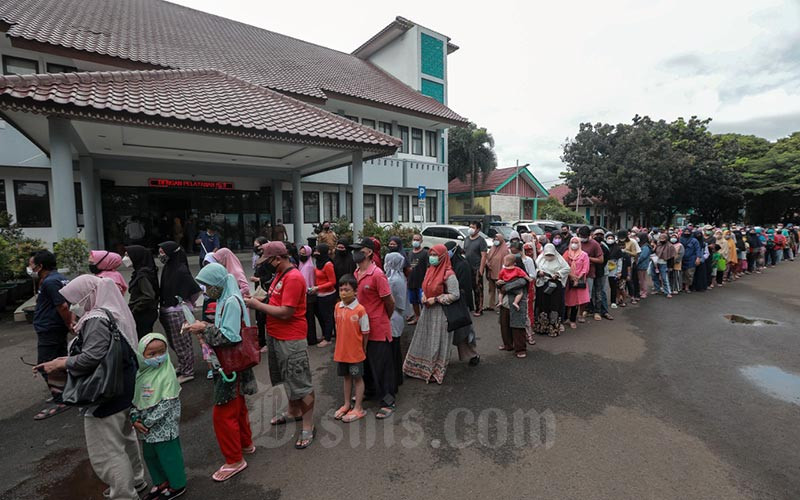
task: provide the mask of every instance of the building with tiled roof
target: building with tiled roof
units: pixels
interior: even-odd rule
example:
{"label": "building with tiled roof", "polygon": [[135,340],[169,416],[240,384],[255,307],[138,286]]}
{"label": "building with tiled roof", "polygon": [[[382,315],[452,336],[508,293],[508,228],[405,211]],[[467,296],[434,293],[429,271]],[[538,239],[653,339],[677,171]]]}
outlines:
{"label": "building with tiled roof", "polygon": [[485,176],[477,173],[474,189],[474,204],[473,200],[473,188],[471,180],[471,173],[467,175],[465,180],[454,179],[449,182],[448,189],[449,195],[448,202],[450,215],[464,215],[476,213],[483,213],[489,215],[499,215],[503,220],[512,221],[523,219],[537,219],[538,199],[548,198],[548,191],[529,170],[528,165],[494,169]]}
{"label": "building with tiled roof", "polygon": [[[95,247],[110,247],[127,242],[126,229],[135,218],[146,222],[148,245],[186,225],[181,242],[191,251],[194,246],[190,233],[212,224],[222,230],[225,247],[246,248],[280,218],[295,240],[304,240],[320,222],[345,216],[358,229],[368,217],[382,223],[444,222],[447,218],[447,128],[467,124],[467,120],[447,106],[447,56],[458,49],[448,37],[399,16],[351,53],[347,53],[161,0],[7,0],[0,3],[0,55],[4,77],[0,77],[0,210],[10,211],[29,234],[50,243],[89,224],[95,227],[79,231]],[[56,170],[54,157],[66,163],[71,156],[72,172]],[[416,194],[420,185],[427,187],[427,203],[419,205]],[[63,187],[75,184],[74,192]]]}

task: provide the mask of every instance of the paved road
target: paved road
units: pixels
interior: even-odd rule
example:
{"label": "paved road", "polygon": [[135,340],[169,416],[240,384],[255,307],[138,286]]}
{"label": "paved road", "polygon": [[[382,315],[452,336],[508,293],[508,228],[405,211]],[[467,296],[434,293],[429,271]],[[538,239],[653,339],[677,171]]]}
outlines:
{"label": "paved road", "polygon": [[[214,485],[209,477],[221,460],[211,430],[209,383],[201,379],[184,386],[184,416],[181,430],[189,476],[190,498],[345,498],[524,498],[800,498],[800,435],[798,379],[780,380],[781,373],[800,374],[797,352],[800,264],[785,264],[762,275],[748,277],[732,286],[668,300],[654,295],[639,306],[617,311],[617,320],[587,325],[556,339],[540,338],[531,356],[522,361],[495,350],[499,340],[496,318],[487,314],[477,322],[484,363],[475,368],[452,362],[443,387],[408,379],[401,388],[398,413],[387,423],[370,419],[346,426],[330,419],[340,397],[339,381],[331,367],[331,350],[311,349],[318,400],[318,439],[308,451],[293,450],[289,429],[269,429],[265,422],[284,398],[282,390],[265,385],[251,401],[251,420],[260,448],[245,473],[223,485]],[[44,391],[42,382],[31,378],[18,356],[34,357],[34,339],[30,328],[3,323],[0,332],[0,430],[1,498],[98,499],[103,488],[94,477],[85,452],[80,418],[72,411],[43,422],[31,421]],[[729,323],[724,314],[776,320],[777,325],[755,326]],[[770,386],[761,387],[746,375],[759,372],[752,366],[761,366]],[[259,380],[268,381],[266,366],[258,367]]]}

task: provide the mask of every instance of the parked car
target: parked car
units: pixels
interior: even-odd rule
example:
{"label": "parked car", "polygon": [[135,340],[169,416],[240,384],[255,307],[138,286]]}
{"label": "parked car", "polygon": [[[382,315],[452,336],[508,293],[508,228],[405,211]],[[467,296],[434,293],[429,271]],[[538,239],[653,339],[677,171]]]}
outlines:
{"label": "parked car", "polygon": [[604,233],[607,232],[607,229],[601,226],[599,226],[588,224],[569,224],[570,230],[573,234],[577,234],[578,229],[579,229],[584,226],[588,226],[590,228],[590,232],[592,232],[592,233],[597,229],[602,229]]}
{"label": "parked car", "polygon": [[[425,228],[421,233],[423,237],[423,246],[427,247],[431,247],[437,244],[444,244],[450,241],[455,241],[459,246],[463,247],[465,239],[468,237],[468,226],[450,225],[432,225]],[[493,238],[489,238],[485,233],[480,232],[481,236],[486,239],[487,245],[491,246]]]}
{"label": "parked car", "polygon": [[547,233],[559,232],[564,223],[560,221],[554,220],[535,220],[533,222]]}
{"label": "parked car", "polygon": [[504,223],[502,224],[492,224],[486,231],[487,237],[493,238],[497,233],[501,233],[507,242],[510,238],[511,233],[515,230],[512,226]]}
{"label": "parked car", "polygon": [[522,220],[516,222],[512,224],[515,230],[516,230],[521,234],[528,232],[538,235],[544,234],[545,232],[541,227],[532,221],[528,220]]}

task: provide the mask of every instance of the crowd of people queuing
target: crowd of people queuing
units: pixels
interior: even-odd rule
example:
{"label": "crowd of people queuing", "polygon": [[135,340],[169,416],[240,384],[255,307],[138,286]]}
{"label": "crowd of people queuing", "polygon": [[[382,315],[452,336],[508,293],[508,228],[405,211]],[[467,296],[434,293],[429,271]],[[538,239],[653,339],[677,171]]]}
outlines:
{"label": "crowd of people queuing", "polygon": [[[343,381],[342,406],[334,411],[334,419],[352,423],[367,416],[364,400],[376,401],[375,418],[384,419],[394,414],[400,385],[405,377],[443,384],[454,345],[460,360],[473,367],[480,363],[472,317],[497,311],[502,349],[524,359],[537,334],[555,337],[589,320],[614,320],[611,311],[661,293],[665,298],[720,287],[796,257],[800,232],[790,224],[767,228],[734,225],[621,230],[615,233],[583,226],[574,235],[565,224],[560,232],[538,236],[512,231],[508,242],[499,231],[488,245],[479,222],[472,223],[463,247],[455,242],[427,247],[421,234],[414,234],[408,251],[399,237],[390,238],[383,256],[379,239],[366,237],[354,242],[338,237],[325,222],[315,247],[257,237],[247,272],[238,257],[207,232],[201,242],[200,272],[193,277],[184,248],[173,240],[160,243],[155,253],[141,245],[126,246],[124,255],[98,249],[89,254],[90,273],[68,280],[57,272],[55,255],[45,249],[30,257],[29,273],[40,281],[34,323],[38,339],[38,363],[34,370],[42,374],[51,390],[50,404],[33,418],[41,421],[70,408],[61,400],[66,370],[75,377],[96,372],[117,338],[121,338],[123,390],[113,398],[83,407],[87,448],[94,471],[108,485],[110,498],[176,498],[186,490],[186,477],[179,435],[181,385],[195,379],[194,339],[202,346],[212,382],[213,428],[225,463],[212,475],[215,481],[225,481],[247,467],[245,456],[255,452],[245,398],[258,390],[252,367],[231,374],[214,369],[207,351],[241,343],[253,310],[261,352],[266,355],[271,385],[283,384],[289,399],[288,409],[271,419],[271,426],[300,422],[295,448],[304,449],[313,443],[315,395],[307,347],[332,348],[331,357]],[[409,326],[415,330],[406,354],[402,353],[400,340]],[[202,299],[202,319],[191,321],[186,314]],[[78,336],[78,348],[66,346],[69,331]],[[117,269],[132,268],[127,282]],[[148,488],[144,474],[146,464],[153,484]],[[152,332],[159,320],[165,335]],[[174,366],[168,351],[174,350]]]}

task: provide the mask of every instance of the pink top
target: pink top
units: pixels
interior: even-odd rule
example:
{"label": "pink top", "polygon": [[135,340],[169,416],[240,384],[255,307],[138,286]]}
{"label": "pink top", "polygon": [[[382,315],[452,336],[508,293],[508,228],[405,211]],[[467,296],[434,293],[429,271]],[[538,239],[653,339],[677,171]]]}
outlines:
{"label": "pink top", "polygon": [[[582,251],[575,257],[571,256],[569,250],[564,253],[564,258],[570,266],[570,271],[574,276],[581,277],[586,277],[589,271],[590,264],[588,254]],[[590,302],[588,287],[582,288],[575,288],[571,286],[571,277],[568,281],[568,286],[565,295],[565,305],[570,307],[584,304]]]}
{"label": "pink top", "polygon": [[112,279],[123,296],[126,293],[128,285],[123,277],[117,270],[122,263],[122,259],[120,255],[116,253],[102,250],[94,250],[90,252],[90,258],[93,262],[101,271],[96,276],[103,278],[107,278]]}

